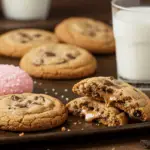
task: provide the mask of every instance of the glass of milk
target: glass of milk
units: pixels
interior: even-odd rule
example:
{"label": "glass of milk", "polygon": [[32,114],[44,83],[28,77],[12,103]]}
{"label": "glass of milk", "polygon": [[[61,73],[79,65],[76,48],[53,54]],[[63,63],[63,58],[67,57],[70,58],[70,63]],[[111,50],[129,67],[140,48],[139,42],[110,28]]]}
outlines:
{"label": "glass of milk", "polygon": [[10,19],[19,20],[43,20],[47,18],[48,17],[51,3],[51,0],[2,0],[2,9],[4,14],[6,18]]}
{"label": "glass of milk", "polygon": [[119,79],[124,80],[129,83],[133,84],[139,87],[139,88],[143,88],[145,89],[150,87],[150,1],[144,0],[114,0],[112,1],[113,23],[113,28],[116,44],[116,52],[117,70],[117,74]]}

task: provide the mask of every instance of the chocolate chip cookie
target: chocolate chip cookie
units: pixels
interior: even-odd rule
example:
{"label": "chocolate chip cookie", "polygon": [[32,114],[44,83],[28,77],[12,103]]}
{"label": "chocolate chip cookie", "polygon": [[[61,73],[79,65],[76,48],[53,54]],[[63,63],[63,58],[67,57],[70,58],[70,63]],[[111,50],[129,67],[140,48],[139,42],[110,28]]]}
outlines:
{"label": "chocolate chip cookie", "polygon": [[57,99],[47,95],[39,94],[26,93],[24,94],[13,94],[4,96],[0,96],[0,129],[4,130],[15,131],[36,131],[54,128],[64,123],[66,120],[68,116],[68,112],[65,106]]}
{"label": "chocolate chip cookie", "polygon": [[115,106],[116,107],[124,111],[129,114],[130,117],[143,121],[145,121],[150,120],[150,101],[149,97],[144,94],[144,93],[132,86],[122,81],[117,80],[112,77],[92,77],[94,78],[89,78],[81,81],[75,85],[74,84],[73,91],[73,92],[79,95],[84,96],[88,96],[101,101],[105,101],[107,105]]}
{"label": "chocolate chip cookie", "polygon": [[54,34],[48,31],[43,30],[39,29],[20,29],[16,30],[10,31],[1,35],[0,40],[0,55],[8,56],[13,57],[21,57],[32,48],[35,47],[39,46],[39,45],[51,42],[58,42],[58,40]]}
{"label": "chocolate chip cookie", "polygon": [[59,40],[70,44],[73,44],[86,49],[94,53],[113,53],[115,50],[115,43],[114,36],[112,30],[112,28],[108,25],[100,21],[88,18],[77,17],[74,17],[66,19],[56,26],[55,31],[56,34]]}
{"label": "chocolate chip cookie", "polygon": [[51,43],[39,47],[34,49],[33,49],[22,58],[20,63],[20,67],[27,72],[32,76],[40,78],[62,79],[70,79],[84,77],[90,75],[94,73],[96,69],[96,60],[90,53],[83,49],[79,48],[78,47],[66,44],[61,44]]}
{"label": "chocolate chip cookie", "polygon": [[69,111],[69,113],[85,118],[85,121],[89,122],[96,121],[105,125],[110,126],[117,126],[127,124],[128,120],[124,112],[121,112],[117,109],[113,107],[107,107],[104,103],[91,99],[93,98],[86,97],[82,97],[71,101],[66,105]]}

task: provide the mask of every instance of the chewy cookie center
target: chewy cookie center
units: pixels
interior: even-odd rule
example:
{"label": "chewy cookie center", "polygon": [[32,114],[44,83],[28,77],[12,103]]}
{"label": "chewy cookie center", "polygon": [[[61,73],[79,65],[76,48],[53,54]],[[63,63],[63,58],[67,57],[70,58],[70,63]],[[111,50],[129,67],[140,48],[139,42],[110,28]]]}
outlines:
{"label": "chewy cookie center", "polygon": [[42,51],[38,51],[37,57],[34,57],[33,61],[32,59],[32,64],[36,66],[47,65],[58,65],[67,63],[73,60],[77,59],[77,57],[81,54],[77,51],[62,51],[62,54],[61,52],[56,50],[57,51],[53,50],[40,50]]}
{"label": "chewy cookie center", "polygon": [[35,106],[39,106],[50,107],[53,109],[54,105],[55,106],[53,102],[53,101],[48,99],[43,96],[40,95],[36,96],[22,96],[12,95],[10,98],[11,103],[8,109],[12,109],[23,108],[30,108]]}

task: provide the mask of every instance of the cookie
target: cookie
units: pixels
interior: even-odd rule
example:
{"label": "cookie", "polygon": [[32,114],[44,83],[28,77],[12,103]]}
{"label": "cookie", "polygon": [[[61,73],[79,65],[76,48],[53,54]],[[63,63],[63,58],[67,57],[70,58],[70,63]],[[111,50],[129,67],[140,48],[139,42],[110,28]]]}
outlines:
{"label": "cookie", "polygon": [[2,130],[17,131],[36,131],[50,129],[59,126],[65,122],[67,118],[68,114],[68,112],[65,106],[57,99],[47,95],[39,94],[26,93],[24,94],[13,94],[4,96],[0,96],[0,129]]}
{"label": "cookie", "polygon": [[24,71],[18,67],[11,65],[0,65],[0,95],[14,94],[17,93],[15,94],[25,93],[29,92],[29,93],[33,91],[33,81],[31,77]]}
{"label": "cookie", "polygon": [[128,120],[124,112],[121,112],[117,109],[113,107],[108,107],[104,104],[106,103],[99,102],[88,97],[80,97],[82,98],[78,98],[71,101],[66,105],[69,111],[69,113],[82,117],[82,116],[85,117],[85,121],[89,122],[96,121],[105,125],[110,126],[118,126],[127,124]]}
{"label": "cookie", "polygon": [[96,69],[96,60],[90,53],[83,49],[78,47],[66,44],[62,44],[50,43],[51,44],[46,44],[37,48],[33,49],[22,58],[20,63],[20,67],[27,72],[32,76],[39,78],[63,79],[68,79],[79,78],[83,77],[88,76],[94,73]]}
{"label": "cookie", "polygon": [[65,42],[71,44],[73,44],[86,49],[94,53],[113,53],[115,50],[115,42],[113,33],[112,28],[108,25],[100,21],[88,18],[77,17],[74,17],[66,19],[56,26],[55,31],[56,35],[60,41]]}
{"label": "cookie", "polygon": [[58,40],[54,34],[48,31],[43,30],[39,29],[18,29],[16,30],[10,31],[1,35],[0,38],[0,55],[8,56],[13,57],[21,57],[32,48],[35,47],[39,46],[39,45],[51,42],[58,42]]}
{"label": "cookie", "polygon": [[107,105],[115,106],[116,107],[124,111],[129,114],[130,117],[136,119],[143,121],[145,121],[150,120],[150,101],[149,97],[144,94],[143,92],[128,84],[122,81],[117,80],[112,77],[92,77],[94,78],[89,78],[81,81],[75,85],[74,84],[73,91],[73,92],[79,95],[84,96],[88,96],[101,101],[105,101]]}

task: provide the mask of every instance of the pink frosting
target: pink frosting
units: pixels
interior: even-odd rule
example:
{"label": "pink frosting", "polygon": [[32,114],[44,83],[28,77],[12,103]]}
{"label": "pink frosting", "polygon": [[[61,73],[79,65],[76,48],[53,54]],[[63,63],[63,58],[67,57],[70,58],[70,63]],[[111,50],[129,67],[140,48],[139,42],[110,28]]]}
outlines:
{"label": "pink frosting", "polygon": [[33,88],[33,81],[31,77],[24,71],[22,70],[18,67],[16,67],[12,65],[0,65],[0,95],[13,94],[18,94],[23,93],[32,92]]}

